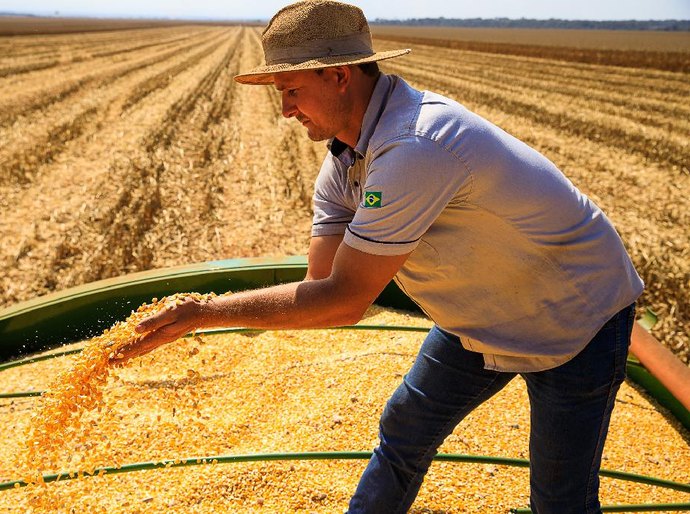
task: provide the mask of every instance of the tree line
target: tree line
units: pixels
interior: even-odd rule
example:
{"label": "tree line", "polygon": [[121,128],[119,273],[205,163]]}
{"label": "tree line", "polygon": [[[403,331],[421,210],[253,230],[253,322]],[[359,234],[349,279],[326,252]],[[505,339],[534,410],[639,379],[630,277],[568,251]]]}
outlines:
{"label": "tree line", "polygon": [[544,19],[534,19],[522,18],[518,19],[502,18],[493,18],[489,19],[481,18],[460,19],[440,17],[441,18],[416,18],[403,20],[385,19],[377,18],[372,24],[391,25],[424,26],[495,28],[542,28],[577,29],[624,30],[677,31],[690,31],[690,20],[616,20],[604,21],[582,20]]}

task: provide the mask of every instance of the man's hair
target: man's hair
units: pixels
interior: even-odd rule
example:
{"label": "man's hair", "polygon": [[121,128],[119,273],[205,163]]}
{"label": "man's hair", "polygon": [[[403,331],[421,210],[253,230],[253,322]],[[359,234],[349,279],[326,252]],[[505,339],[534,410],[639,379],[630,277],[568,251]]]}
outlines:
{"label": "man's hair", "polygon": [[369,77],[374,77],[378,76],[379,72],[380,72],[378,64],[375,60],[374,62],[361,63],[357,65],[364,74]]}

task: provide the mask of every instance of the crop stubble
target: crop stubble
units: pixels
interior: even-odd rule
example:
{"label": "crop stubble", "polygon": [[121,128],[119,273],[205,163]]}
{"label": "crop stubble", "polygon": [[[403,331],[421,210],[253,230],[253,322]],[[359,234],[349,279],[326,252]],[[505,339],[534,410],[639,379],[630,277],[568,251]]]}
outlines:
{"label": "crop stubble", "polygon": [[681,72],[690,72],[690,40],[685,32],[609,30],[547,29],[433,27],[429,26],[397,26],[375,25],[372,30],[375,37],[396,41],[403,39],[412,44],[427,45],[487,53],[513,55],[606,65],[657,69]]}
{"label": "crop stubble", "polygon": [[[0,178],[3,276],[0,280],[0,300],[6,305],[57,289],[137,270],[228,257],[305,254],[308,242],[312,182],[325,151],[323,145],[310,143],[299,124],[281,119],[279,97],[271,88],[235,86],[231,76],[262,61],[256,28],[181,26],[80,34],[0,38]],[[686,74],[647,69],[613,67],[421,45],[398,36],[398,41],[376,41],[380,49],[412,45],[410,57],[384,63],[385,70],[401,74],[416,86],[446,93],[544,152],[581,188],[604,207],[621,233],[648,287],[639,305],[658,311],[661,321],[654,333],[688,362],[689,262],[690,221],[687,208],[690,117],[686,101],[690,89]]]}

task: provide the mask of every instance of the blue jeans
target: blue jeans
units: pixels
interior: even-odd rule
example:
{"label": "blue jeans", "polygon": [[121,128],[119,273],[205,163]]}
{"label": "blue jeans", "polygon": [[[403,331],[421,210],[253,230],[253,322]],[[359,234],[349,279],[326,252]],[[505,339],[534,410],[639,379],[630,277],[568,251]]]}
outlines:
{"label": "blue jeans", "polygon": [[[550,370],[521,374],[527,385],[531,411],[530,456],[530,504],[534,514],[592,514],[601,512],[598,496],[601,457],[616,394],[625,376],[626,359],[634,316],[634,304],[621,311],[608,321],[582,351],[567,363]],[[517,374],[485,370],[482,355],[464,349],[456,337],[435,326],[428,334],[412,367],[385,407],[380,423],[380,441],[349,504],[349,513],[394,514],[407,512],[415,498],[438,447],[465,416],[504,387]]]}

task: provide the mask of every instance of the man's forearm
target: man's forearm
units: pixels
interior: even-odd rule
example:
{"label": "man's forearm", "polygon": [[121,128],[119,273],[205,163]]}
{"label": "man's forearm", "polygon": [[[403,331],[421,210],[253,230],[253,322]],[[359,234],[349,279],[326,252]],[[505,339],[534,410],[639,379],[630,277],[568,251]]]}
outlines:
{"label": "man's forearm", "polygon": [[[319,328],[352,324],[360,320],[366,310],[402,265],[408,255],[388,256],[370,255],[343,244],[339,247],[331,268],[331,258],[327,256],[327,266],[313,267],[308,280],[216,297],[206,301],[191,297],[168,309],[163,309],[143,320],[135,327],[139,337],[120,352],[113,362],[120,363],[149,352],[164,344],[171,342],[194,330],[203,328],[240,326],[265,329],[288,329]],[[321,241],[328,248],[338,240]],[[330,268],[330,276],[323,278]]]}
{"label": "man's forearm", "polygon": [[201,321],[204,328],[226,326],[238,326],[269,329],[291,329],[318,328],[351,324],[358,322],[369,303],[355,298],[342,297],[342,292],[338,292],[329,279],[291,283],[214,298],[204,307]]}

